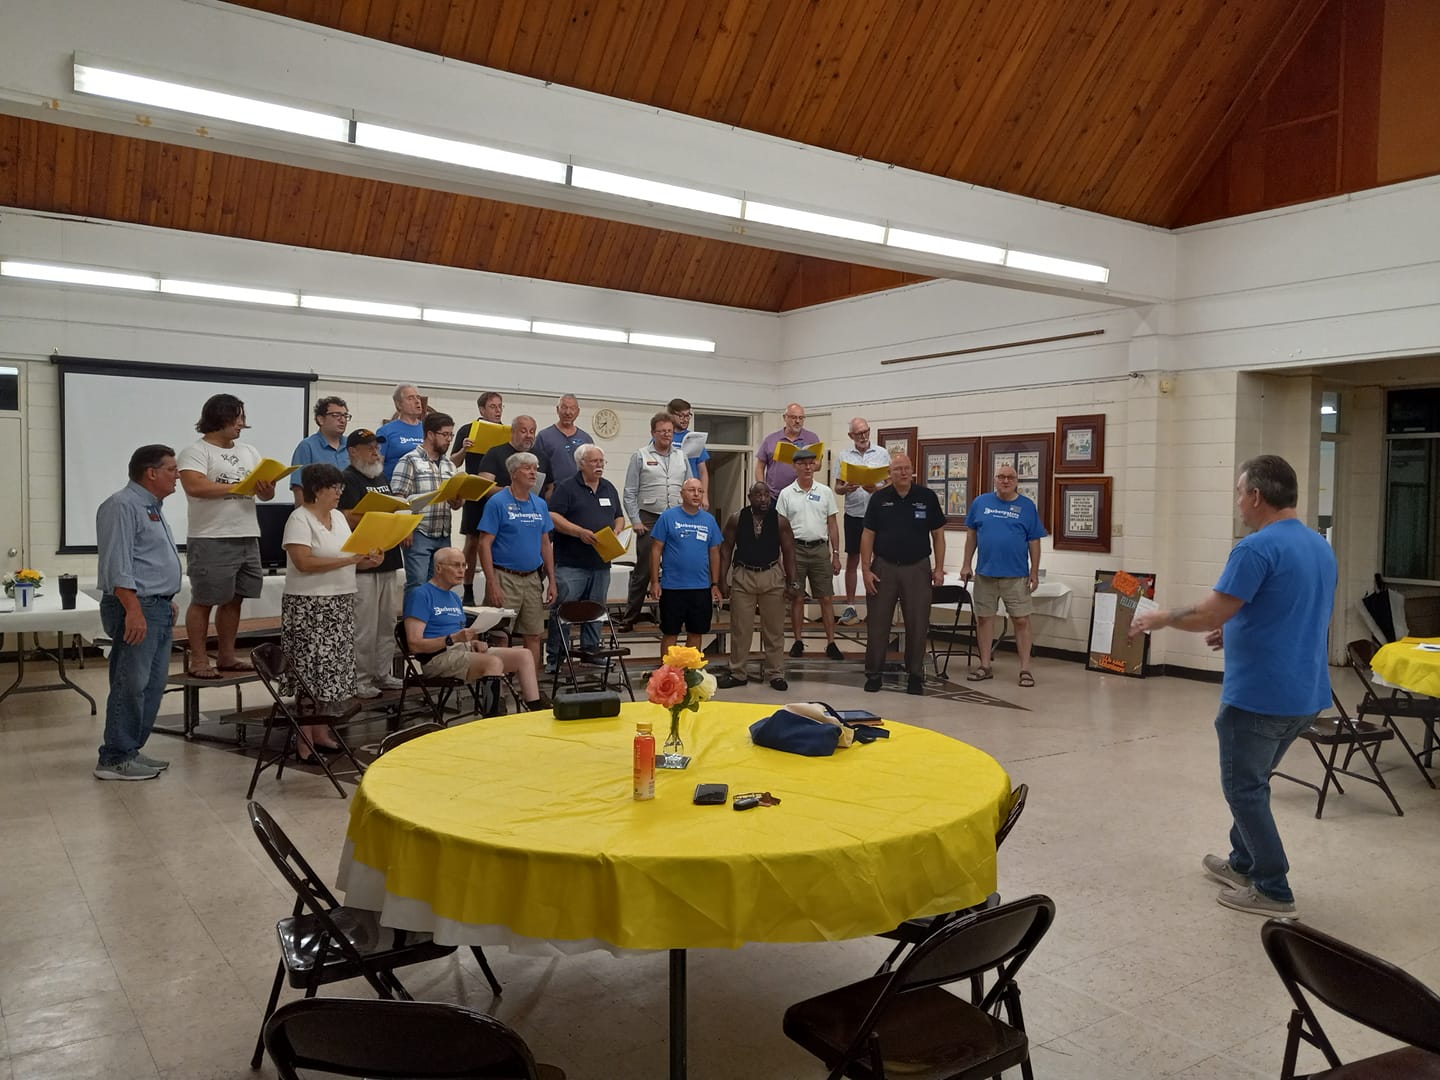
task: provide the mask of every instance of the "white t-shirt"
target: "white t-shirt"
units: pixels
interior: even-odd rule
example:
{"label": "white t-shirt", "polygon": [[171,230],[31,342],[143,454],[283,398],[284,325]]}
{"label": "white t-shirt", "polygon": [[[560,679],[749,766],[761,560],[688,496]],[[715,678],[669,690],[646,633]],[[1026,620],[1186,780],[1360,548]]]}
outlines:
{"label": "white t-shirt", "polygon": [[[260,532],[253,496],[227,496],[219,499],[187,497],[188,538],[230,538],[259,537]],[[231,448],[221,448],[202,439],[180,451],[177,461],[178,470],[199,472],[212,482],[224,484],[238,483],[249,475],[263,458],[254,446],[237,441]]]}
{"label": "white t-shirt", "polygon": [[828,518],[837,513],[837,505],[832,489],[818,481],[814,482],[808,492],[802,490],[797,480],[782,490],[775,503],[779,513],[789,521],[796,539],[808,541],[829,539]]}
{"label": "white t-shirt", "polygon": [[[342,558],[350,555],[341,548],[352,534],[342,512],[337,509],[330,512],[331,528],[327,530],[311,510],[302,504],[294,509],[287,520],[282,539],[284,546],[297,545],[308,548],[314,556],[324,558]],[[302,572],[292,565],[287,569],[284,592],[291,595],[316,596],[339,595],[356,592],[356,571],[353,564],[322,572]]]}

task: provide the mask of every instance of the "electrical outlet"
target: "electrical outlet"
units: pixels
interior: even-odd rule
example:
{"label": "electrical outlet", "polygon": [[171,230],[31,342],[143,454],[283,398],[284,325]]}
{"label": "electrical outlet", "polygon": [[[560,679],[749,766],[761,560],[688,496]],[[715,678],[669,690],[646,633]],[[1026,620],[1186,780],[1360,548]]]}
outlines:
{"label": "electrical outlet", "polygon": [[1112,537],[1123,537],[1123,524],[1115,523],[1112,527]]}

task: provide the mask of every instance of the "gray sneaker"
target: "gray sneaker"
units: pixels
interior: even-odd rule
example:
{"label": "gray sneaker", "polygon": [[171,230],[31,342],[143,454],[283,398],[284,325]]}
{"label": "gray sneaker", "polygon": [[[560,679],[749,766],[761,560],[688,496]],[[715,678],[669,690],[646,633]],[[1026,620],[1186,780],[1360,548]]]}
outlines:
{"label": "gray sneaker", "polygon": [[858,625],[861,621],[860,617],[855,607],[851,606],[846,606],[842,612],[839,620],[840,624],[848,626]]}
{"label": "gray sneaker", "polygon": [[1202,866],[1207,876],[1222,886],[1244,889],[1249,887],[1251,883],[1248,875],[1242,874],[1231,866],[1227,858],[1207,853],[1202,860]]}
{"label": "gray sneaker", "polygon": [[138,750],[132,759],[142,765],[157,771],[163,771],[169,768],[170,762],[165,760],[151,757]]}
{"label": "gray sneaker", "polygon": [[1269,898],[1257,891],[1252,884],[1242,888],[1224,888],[1217,896],[1218,903],[1235,910],[1262,916],[1297,919],[1299,918],[1296,906],[1293,901],[1281,901]]}
{"label": "gray sneaker", "polygon": [[98,779],[112,781],[136,781],[154,779],[160,775],[160,770],[142,764],[137,760],[132,759],[111,765],[97,765],[92,774]]}

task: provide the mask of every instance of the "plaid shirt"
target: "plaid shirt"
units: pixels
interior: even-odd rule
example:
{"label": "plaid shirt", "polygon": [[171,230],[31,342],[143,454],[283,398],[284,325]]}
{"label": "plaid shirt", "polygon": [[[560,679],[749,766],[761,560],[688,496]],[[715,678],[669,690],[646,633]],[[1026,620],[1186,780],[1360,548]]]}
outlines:
{"label": "plaid shirt", "polygon": [[[435,491],[456,472],[455,467],[448,457],[442,453],[438,461],[431,461],[423,445],[399,458],[390,482],[391,489],[395,495],[406,498],[416,494]],[[426,507],[419,530],[432,538],[450,538],[452,529],[452,512],[445,502]]]}

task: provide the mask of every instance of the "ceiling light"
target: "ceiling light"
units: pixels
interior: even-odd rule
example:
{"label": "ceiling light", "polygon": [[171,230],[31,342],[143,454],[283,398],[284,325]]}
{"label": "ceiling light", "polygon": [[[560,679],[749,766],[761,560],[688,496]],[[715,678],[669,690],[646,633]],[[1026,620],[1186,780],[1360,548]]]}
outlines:
{"label": "ceiling light", "polygon": [[1108,282],[1109,269],[1099,265],[1047,256],[1011,249],[1006,253],[1005,265],[1011,268],[1019,269],[1101,283]]}
{"label": "ceiling light", "polygon": [[424,159],[434,160],[476,169],[513,175],[554,183],[565,184],[567,166],[561,162],[466,142],[397,129],[366,122],[357,122],[354,141],[356,145]]}
{"label": "ceiling light", "polygon": [[999,265],[1004,262],[1006,252],[1003,247],[982,244],[930,234],[891,228],[887,235],[887,245],[941,255],[964,260]]}
{"label": "ceiling light", "polygon": [[610,342],[627,343],[628,336],[626,332],[612,329],[552,322],[534,321],[531,328],[534,333]]}
{"label": "ceiling light", "polygon": [[0,275],[41,281],[109,288],[117,288],[148,291],[156,291],[159,286],[155,276],[8,260],[0,261]]}
{"label": "ceiling light", "polygon": [[323,296],[302,293],[300,297],[300,307],[308,309],[388,318],[409,319],[420,319],[422,314],[421,307]]}
{"label": "ceiling light", "polygon": [[1336,415],[1338,412],[1337,408],[1333,405],[1323,404],[1320,409],[1320,415]]}
{"label": "ceiling light", "polygon": [[676,185],[643,179],[586,167],[574,166],[571,171],[571,186],[598,191],[658,204],[678,207],[730,217],[741,217],[742,201],[736,198]]}
{"label": "ceiling light", "polygon": [[885,230],[881,225],[746,200],[744,208],[744,216],[746,220],[809,232],[880,244],[884,244]]}
{"label": "ceiling light", "polygon": [[164,80],[117,71],[76,62],[74,66],[74,89],[78,92],[340,142],[349,141],[349,119],[343,116],[302,109]]}
{"label": "ceiling light", "polygon": [[424,321],[518,332],[528,332],[532,329],[530,320],[524,319],[432,308],[427,307],[422,311]]}
{"label": "ceiling light", "polygon": [[162,293],[243,303],[250,303],[294,307],[300,302],[298,292],[263,289],[199,282],[167,278],[161,278],[160,289]]}
{"label": "ceiling light", "polygon": [[628,336],[629,343],[633,345],[641,345],[654,347],[712,353],[716,351],[716,343],[711,340],[632,332]]}

